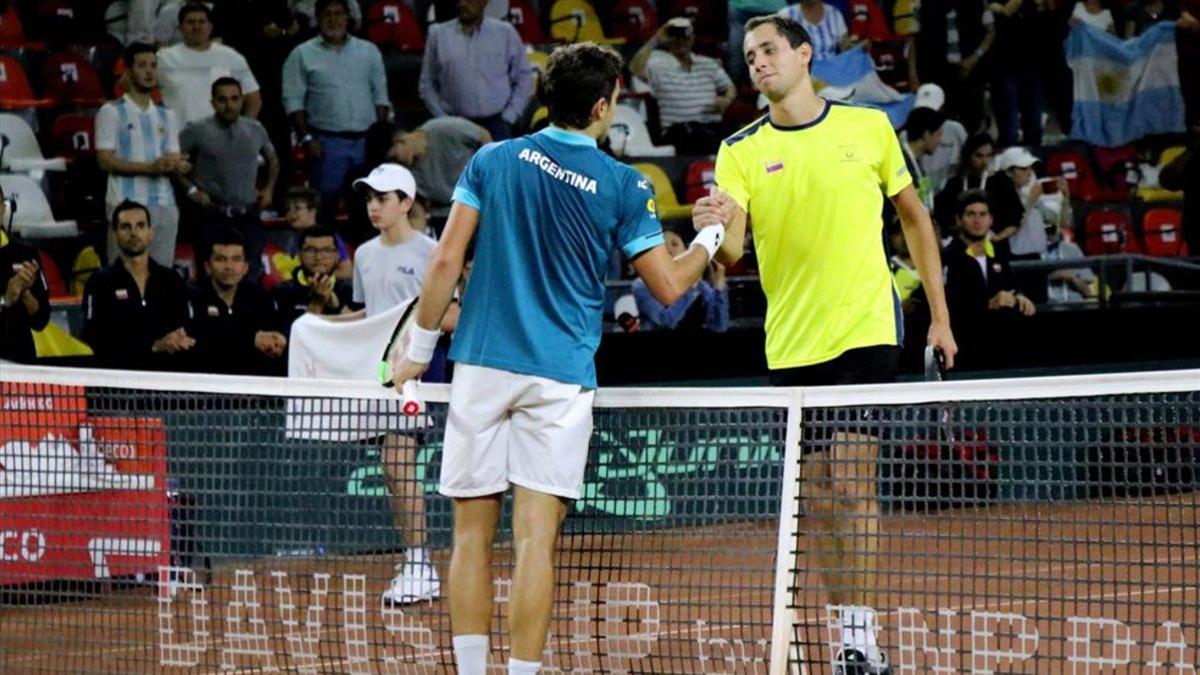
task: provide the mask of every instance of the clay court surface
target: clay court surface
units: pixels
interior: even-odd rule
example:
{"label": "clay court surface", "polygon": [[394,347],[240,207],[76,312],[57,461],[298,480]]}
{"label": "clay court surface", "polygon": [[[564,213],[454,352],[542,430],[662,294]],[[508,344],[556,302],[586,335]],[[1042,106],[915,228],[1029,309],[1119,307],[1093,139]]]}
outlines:
{"label": "clay court surface", "polygon": [[[885,516],[877,599],[883,643],[897,666],[913,666],[911,671],[1036,673],[1151,672],[1151,661],[1196,663],[1200,632],[1200,495],[1189,494],[1058,505],[1019,505]],[[278,558],[221,562],[204,582],[204,594],[180,589],[161,617],[157,586],[89,586],[85,598],[21,604],[13,593],[0,611],[0,673],[222,672],[267,672],[270,665],[283,671],[334,673],[451,672],[446,601],[386,611],[377,599],[391,575],[392,556],[324,557],[309,559]],[[767,673],[776,523],[761,521],[637,534],[575,535],[566,538],[560,597],[545,670],[654,673]],[[795,631],[810,661],[818,658],[828,635],[826,601],[815,574],[799,575]],[[240,569],[241,585],[253,587],[260,609],[235,611],[243,634],[256,635],[251,619],[261,617],[261,637],[238,639],[230,610]],[[183,658],[195,667],[160,666],[163,645],[193,645]],[[207,600],[207,640],[195,634],[198,599]],[[502,645],[492,644],[495,664],[507,657]],[[289,590],[294,611],[286,612],[281,588]],[[330,574],[324,596],[314,575]],[[828,672],[828,667],[812,662],[809,672]]]}

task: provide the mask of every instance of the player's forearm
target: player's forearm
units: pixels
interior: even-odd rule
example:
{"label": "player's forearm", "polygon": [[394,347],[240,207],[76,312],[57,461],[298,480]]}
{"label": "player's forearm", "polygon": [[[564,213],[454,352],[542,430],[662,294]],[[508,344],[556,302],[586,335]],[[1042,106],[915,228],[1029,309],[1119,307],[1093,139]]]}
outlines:
{"label": "player's forearm", "polygon": [[417,324],[422,328],[428,330],[438,330],[453,298],[453,294],[461,275],[464,265],[463,257],[451,255],[443,251],[437,251],[434,256],[422,285],[420,302],[417,311]]}
{"label": "player's forearm", "polygon": [[918,214],[907,214],[901,211],[901,222],[905,238],[925,290],[931,313],[931,320],[936,323],[949,323],[949,315],[944,290],[939,245],[928,212],[922,208]]}
{"label": "player's forearm", "polygon": [[714,258],[718,262],[726,266],[737,263],[744,256],[745,248],[747,217],[746,213],[738,209],[726,230],[725,236]]}
{"label": "player's forearm", "polygon": [[652,285],[648,284],[652,293],[659,302],[667,306],[673,305],[701,278],[710,261],[707,254],[701,247],[693,246],[685,253],[675,258],[667,273],[660,282]]}

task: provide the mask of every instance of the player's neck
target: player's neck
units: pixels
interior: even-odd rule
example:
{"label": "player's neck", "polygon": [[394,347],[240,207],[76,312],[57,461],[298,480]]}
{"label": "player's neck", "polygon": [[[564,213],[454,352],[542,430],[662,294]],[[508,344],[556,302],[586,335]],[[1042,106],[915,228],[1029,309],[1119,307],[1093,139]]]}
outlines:
{"label": "player's neck", "polygon": [[805,79],[797,84],[788,95],[776,102],[772,102],[769,107],[771,122],[777,126],[792,127],[810,124],[819,118],[825,110],[827,102],[816,94],[809,79]]}
{"label": "player's neck", "polygon": [[597,119],[588,126],[584,128],[577,128],[555,125],[551,125],[556,129],[570,133],[580,134],[588,137],[598,142],[602,136],[606,133],[603,126],[603,121]]}
{"label": "player's neck", "polygon": [[380,229],[380,234],[381,242],[386,245],[391,246],[404,243],[415,233],[406,219]]}
{"label": "player's neck", "polygon": [[127,271],[137,284],[140,289],[144,289],[150,273],[149,260],[148,252],[134,257],[122,256],[121,261]]}

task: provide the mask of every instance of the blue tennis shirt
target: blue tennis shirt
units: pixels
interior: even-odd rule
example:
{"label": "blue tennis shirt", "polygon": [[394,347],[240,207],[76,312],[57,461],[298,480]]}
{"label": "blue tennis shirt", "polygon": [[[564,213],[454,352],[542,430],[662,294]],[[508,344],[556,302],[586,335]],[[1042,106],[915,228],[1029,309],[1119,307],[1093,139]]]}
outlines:
{"label": "blue tennis shirt", "polygon": [[582,134],[549,127],[535,134],[484,146],[474,155],[459,180],[452,199],[480,211],[473,266],[449,356],[455,361],[552,379],[593,389],[596,385],[594,355],[600,340],[606,274],[611,257],[618,248],[630,259],[664,242],[651,186],[637,171],[599,151],[594,140]]}

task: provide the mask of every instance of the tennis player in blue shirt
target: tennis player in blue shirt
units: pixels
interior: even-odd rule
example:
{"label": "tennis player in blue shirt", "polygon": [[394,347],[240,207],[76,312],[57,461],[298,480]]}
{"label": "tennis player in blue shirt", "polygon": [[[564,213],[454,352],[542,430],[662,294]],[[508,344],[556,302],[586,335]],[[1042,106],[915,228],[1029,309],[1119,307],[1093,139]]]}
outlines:
{"label": "tennis player in blue shirt", "polygon": [[666,251],[651,187],[638,172],[597,150],[597,143],[610,129],[618,95],[622,59],[611,49],[584,42],[558,49],[549,58],[541,91],[551,125],[539,133],[485,146],[474,156],[458,182],[450,216],[425,278],[406,353],[392,367],[396,385],[420,376],[432,356],[440,323],[460,276],[469,242],[476,239],[474,261],[450,355],[455,362],[439,490],[454,500],[454,545],[449,574],[451,618],[459,674],[482,675],[486,668],[493,594],[492,545],[504,493],[512,486],[515,565],[509,609],[511,645],[510,673],[538,673],[554,598],[556,541],[570,500],[579,498],[591,433],[595,380],[594,355],[600,339],[605,277],[611,253],[619,247],[659,301],[670,305],[696,282],[707,267],[725,232],[719,221],[705,222],[689,249],[674,259]]}

